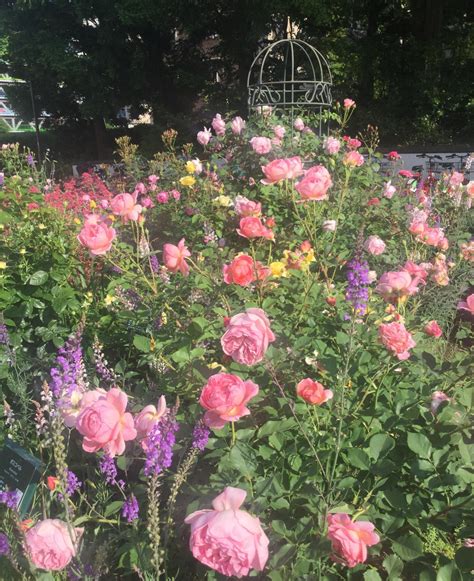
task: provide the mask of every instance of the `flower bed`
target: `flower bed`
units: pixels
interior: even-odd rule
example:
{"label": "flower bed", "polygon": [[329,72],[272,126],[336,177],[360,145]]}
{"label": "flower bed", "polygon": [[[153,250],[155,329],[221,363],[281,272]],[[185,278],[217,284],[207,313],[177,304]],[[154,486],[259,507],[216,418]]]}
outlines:
{"label": "flower bed", "polygon": [[474,187],[457,172],[424,183],[399,168],[397,152],[390,152],[388,175],[381,174],[377,132],[372,128],[356,138],[345,135],[355,104],[349,99],[332,114],[335,131],[323,140],[311,131],[312,119],[265,116],[248,121],[217,116],[197,136],[198,145],[175,148],[176,131],[163,133],[164,151],[146,162],[126,137],[117,141],[124,172],[105,183],[92,174],[58,184],[29,154],[9,145],[1,150],[1,222],[5,254],[1,263],[3,439],[10,438],[42,461],[42,474],[28,514],[20,513],[15,490],[1,491],[2,515],[0,550],[11,578],[132,579],[193,579],[252,576],[262,579],[468,579],[473,534],[469,505],[473,478],[469,415],[473,396],[469,357],[474,296],[469,288],[474,251],[470,210]]}

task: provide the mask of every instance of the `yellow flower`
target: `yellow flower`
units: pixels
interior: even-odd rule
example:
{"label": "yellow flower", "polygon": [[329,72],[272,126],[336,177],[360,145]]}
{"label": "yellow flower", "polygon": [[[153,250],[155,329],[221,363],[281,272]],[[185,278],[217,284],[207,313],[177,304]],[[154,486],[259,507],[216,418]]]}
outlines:
{"label": "yellow flower", "polygon": [[194,174],[196,170],[196,166],[195,165],[192,161],[188,161],[185,166],[186,171],[190,174]]}
{"label": "yellow flower", "polygon": [[97,205],[95,201],[91,199],[89,204],[91,209],[93,209],[97,207]]}
{"label": "yellow flower", "polygon": [[273,276],[278,278],[281,277],[286,277],[288,276],[288,272],[286,269],[285,263],[281,261],[275,261],[270,264],[269,267]]}
{"label": "yellow flower", "polygon": [[81,221],[80,219],[76,217],[75,219],[74,217],[74,223],[79,225],[80,223],[81,225]]}
{"label": "yellow flower", "polygon": [[108,217],[109,220],[113,222],[116,220],[116,216],[112,214],[111,213]]}
{"label": "yellow flower", "polygon": [[221,195],[213,199],[213,203],[220,206],[224,207],[228,207],[231,206],[232,202],[231,198],[227,196],[223,195]]}
{"label": "yellow flower", "polygon": [[4,224],[0,224],[0,230],[4,230],[4,226],[5,228]]}
{"label": "yellow flower", "polygon": [[47,227],[43,224],[41,222],[38,226],[38,227],[39,230],[43,230]]}
{"label": "yellow flower", "polygon": [[4,261],[0,261],[0,270],[6,269],[7,267],[7,263]]}
{"label": "yellow flower", "polygon": [[19,253],[22,255],[26,254],[26,249],[22,248],[23,249],[20,249]]}
{"label": "yellow flower", "polygon": [[118,299],[114,296],[109,294],[107,294],[104,300],[105,305],[108,306],[110,305]]}
{"label": "yellow flower", "polygon": [[194,186],[195,182],[196,182],[195,178],[191,175],[187,176],[180,178],[180,184],[186,187],[190,187]]}
{"label": "yellow flower", "polygon": [[166,325],[168,321],[168,317],[166,312],[164,310],[161,314],[161,321],[162,325]]}
{"label": "yellow flower", "polygon": [[213,362],[209,364],[208,363],[208,368],[211,369],[220,369],[221,371],[225,371],[226,368],[222,365],[217,362]]}

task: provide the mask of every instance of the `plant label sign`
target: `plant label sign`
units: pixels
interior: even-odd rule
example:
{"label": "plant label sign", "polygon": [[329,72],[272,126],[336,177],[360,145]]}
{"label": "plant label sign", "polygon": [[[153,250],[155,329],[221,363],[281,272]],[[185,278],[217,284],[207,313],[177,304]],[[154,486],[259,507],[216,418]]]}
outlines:
{"label": "plant label sign", "polygon": [[18,510],[23,517],[30,508],[33,498],[34,492],[41,475],[41,461],[34,457],[18,445],[10,440],[6,440],[3,449],[0,450],[0,490],[18,491],[19,500],[18,503]]}

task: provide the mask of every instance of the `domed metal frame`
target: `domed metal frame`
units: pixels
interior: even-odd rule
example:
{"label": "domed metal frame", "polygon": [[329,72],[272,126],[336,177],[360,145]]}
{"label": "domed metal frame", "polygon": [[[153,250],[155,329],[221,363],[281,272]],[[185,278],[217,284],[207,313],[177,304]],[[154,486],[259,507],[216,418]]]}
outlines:
{"label": "domed metal frame", "polygon": [[[288,38],[273,43],[258,53],[249,70],[247,81],[249,112],[262,112],[262,107],[268,106],[276,110],[280,109],[290,112],[292,118],[296,109],[312,109],[320,113],[325,109],[329,109],[332,104],[332,75],[328,62],[321,53],[308,43],[302,40]],[[275,79],[274,76],[277,68],[284,78]]]}

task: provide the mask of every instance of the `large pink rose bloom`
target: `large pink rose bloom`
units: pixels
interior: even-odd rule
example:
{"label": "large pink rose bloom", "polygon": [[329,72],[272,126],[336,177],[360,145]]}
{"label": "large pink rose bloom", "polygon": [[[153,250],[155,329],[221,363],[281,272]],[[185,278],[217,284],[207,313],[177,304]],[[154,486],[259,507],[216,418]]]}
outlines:
{"label": "large pink rose bloom", "polygon": [[406,270],[402,270],[400,271],[392,271],[384,273],[380,278],[377,286],[375,290],[387,301],[391,302],[395,302],[398,300],[414,294],[418,292],[418,286],[422,281],[421,277],[413,276]]}
{"label": "large pink rose bloom", "polygon": [[266,178],[260,181],[264,184],[272,184],[277,183],[283,180],[292,179],[302,174],[303,170],[302,163],[300,157],[296,156],[291,158],[279,159],[274,160],[265,166],[262,166],[262,170]]}
{"label": "large pink rose bloom", "polygon": [[303,200],[318,200],[318,201],[327,199],[328,195],[327,194],[328,190],[332,185],[331,177],[327,169],[323,166],[318,165],[310,168],[305,174],[304,178],[295,185],[295,188],[298,192]]}
{"label": "large pink rose bloom", "polygon": [[116,235],[116,232],[114,228],[108,226],[104,223],[92,223],[87,221],[77,237],[78,241],[89,250],[92,255],[102,255],[109,251],[112,245],[112,243]]}
{"label": "large pink rose bloom", "polygon": [[216,133],[216,135],[221,136],[225,134],[226,124],[224,120],[222,118],[221,114],[217,113],[213,119],[211,124],[213,128]]}
{"label": "large pink rose bloom", "polygon": [[128,400],[127,395],[118,388],[112,388],[102,397],[83,410],[77,419],[76,428],[84,437],[82,448],[87,452],[95,452],[102,449],[112,457],[122,454],[125,449],[125,442],[135,439],[137,435],[132,414],[126,411]]}
{"label": "large pink rose bloom", "polygon": [[375,235],[373,235],[368,237],[364,244],[364,247],[366,251],[373,255],[380,255],[385,251],[386,245],[382,239]]}
{"label": "large pink rose bloom", "polygon": [[116,195],[110,202],[111,209],[114,214],[121,217],[125,223],[129,220],[133,221],[137,221],[142,210],[142,206],[136,203],[137,199],[137,195],[132,195],[128,193]]}
{"label": "large pink rose bloom", "polygon": [[343,160],[343,164],[349,167],[358,167],[364,164],[365,160],[363,156],[358,152],[354,150],[346,153]]}
{"label": "large pink rose bloom", "polygon": [[332,543],[332,548],[335,554],[334,559],[352,568],[358,564],[366,561],[367,557],[367,548],[380,542],[380,538],[374,531],[375,528],[373,524],[367,521],[360,521],[354,522],[346,513],[339,513],[337,514],[329,514],[327,518],[328,524],[328,536]]}
{"label": "large pink rose bloom", "polygon": [[259,263],[255,264],[254,259],[246,254],[235,257],[230,264],[223,266],[223,276],[225,284],[236,284],[242,286],[247,286],[256,280],[257,268],[263,266]]}
{"label": "large pink rose bloom", "polygon": [[325,139],[324,144],[324,148],[326,152],[327,153],[331,155],[337,154],[339,151],[341,146],[341,142],[336,138],[330,136]]}
{"label": "large pink rose bloom", "polygon": [[205,127],[204,126],[203,130],[198,132],[197,135],[197,140],[200,145],[205,146],[208,144],[212,136],[212,134],[211,130]]}
{"label": "large pink rose bloom", "polygon": [[236,362],[250,366],[260,362],[263,358],[268,348],[268,345],[275,340],[275,336],[271,330],[269,321],[263,310],[259,308],[249,308],[243,313],[237,314],[230,319],[226,332],[221,339],[221,343],[224,353],[232,357]]}
{"label": "large pink rose bloom", "polygon": [[250,200],[243,196],[239,195],[234,199],[234,209],[237,214],[241,217],[251,217],[249,216],[258,217],[261,215],[261,203]]}
{"label": "large pink rose bloom", "polygon": [[274,239],[274,234],[272,230],[263,225],[260,218],[254,217],[245,217],[240,220],[239,227],[237,231],[240,236],[250,239],[260,237],[266,238],[272,240]]}
{"label": "large pink rose bloom", "polygon": [[460,301],[457,306],[458,309],[465,310],[469,312],[473,315],[474,315],[474,293],[469,295],[468,295],[465,301]]}
{"label": "large pink rose bloom", "polygon": [[270,139],[266,137],[255,136],[249,141],[252,147],[255,152],[261,155],[264,155],[270,152],[272,148],[272,143]]}
{"label": "large pink rose bloom", "polygon": [[33,565],[38,568],[48,571],[57,571],[62,570],[69,564],[71,560],[76,554],[77,546],[84,529],[75,528],[70,530],[67,524],[61,520],[57,519],[46,519],[40,521],[25,533],[25,551]]}
{"label": "large pink rose bloom", "polygon": [[179,271],[185,276],[188,276],[189,272],[189,267],[185,259],[192,255],[186,246],[184,238],[179,241],[178,246],[168,243],[163,246],[163,260],[167,269],[175,273]]}
{"label": "large pink rose bloom", "polygon": [[409,350],[417,345],[416,344],[411,335],[406,329],[403,323],[395,322],[385,324],[381,324],[378,329],[379,334],[379,338],[385,347],[398,357],[399,360],[407,360],[410,356]]}
{"label": "large pink rose bloom", "polygon": [[259,571],[263,570],[268,559],[268,550],[269,540],[261,527],[259,519],[240,509],[246,497],[246,492],[240,488],[228,487],[212,501],[213,510],[200,510],[191,514],[185,519],[186,523],[191,525],[190,549],[194,557],[202,563],[226,576],[241,578],[248,575],[251,569]]}
{"label": "large pink rose bloom", "polygon": [[165,397],[163,394],[159,399],[156,407],[153,405],[147,405],[135,416],[134,425],[137,432],[137,436],[140,440],[146,437],[154,426],[165,414],[167,410]]}
{"label": "large pink rose bloom", "polygon": [[204,421],[207,426],[218,429],[223,427],[227,422],[239,420],[242,417],[250,414],[250,410],[246,406],[249,400],[258,394],[259,388],[256,384],[249,380],[243,381],[240,377],[230,374],[224,373],[220,373],[210,377],[207,384],[203,388],[200,398],[200,403],[203,408],[207,410],[204,417]]}

